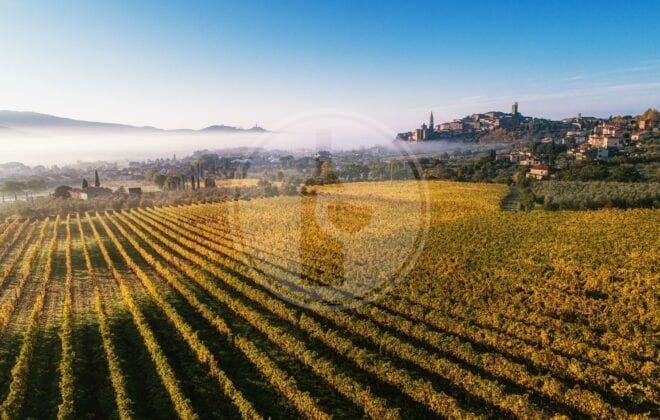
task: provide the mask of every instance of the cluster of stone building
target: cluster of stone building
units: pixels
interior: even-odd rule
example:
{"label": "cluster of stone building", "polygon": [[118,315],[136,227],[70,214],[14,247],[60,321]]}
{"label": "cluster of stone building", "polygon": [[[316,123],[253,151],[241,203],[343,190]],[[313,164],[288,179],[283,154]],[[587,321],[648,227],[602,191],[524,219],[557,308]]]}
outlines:
{"label": "cluster of stone building", "polygon": [[104,187],[89,186],[84,188],[74,188],[69,191],[70,197],[74,199],[88,200],[103,197],[108,197],[112,195],[112,189]]}
{"label": "cluster of stone building", "polygon": [[515,128],[532,120],[532,118],[523,116],[518,109],[518,104],[517,102],[512,105],[511,113],[507,113],[495,111],[484,113],[476,113],[450,122],[446,122],[435,125],[434,120],[433,112],[431,112],[428,125],[424,123],[418,128],[410,132],[398,133],[397,138],[401,140],[418,142],[423,141],[455,137],[463,135],[492,130],[498,128]]}
{"label": "cluster of stone building", "polygon": [[574,138],[582,141],[575,141],[575,147],[567,151],[567,157],[572,157],[577,160],[586,160],[591,159],[602,160],[606,160],[612,152],[615,152],[627,145],[652,136],[651,132],[656,122],[649,120],[641,120],[638,124],[638,129],[631,134],[629,127],[606,123],[602,123],[594,128],[593,133],[589,135],[585,143],[584,136]]}
{"label": "cluster of stone building", "polygon": [[588,142],[592,147],[599,148],[619,148],[623,145],[622,138],[625,130],[623,128],[610,124],[602,124],[594,128],[594,133],[589,136]]}
{"label": "cluster of stone building", "polygon": [[[567,131],[564,136],[559,142],[570,146],[565,153],[566,159],[578,161],[599,160],[606,160],[613,154],[619,154],[626,145],[632,144],[652,136],[652,130],[656,127],[657,123],[651,120],[640,120],[636,129],[630,130],[630,126],[622,126],[597,120],[591,117],[583,118],[579,115],[577,119],[565,119],[563,123],[575,125],[575,129]],[[546,179],[550,176],[552,169],[543,158],[539,158],[529,151],[520,151],[515,149],[509,152],[496,154],[496,160],[505,161],[522,166],[531,167],[526,177],[537,179]],[[593,132],[587,136],[583,125],[586,121],[599,124],[593,128]],[[547,138],[542,142],[553,142],[552,138]]]}
{"label": "cluster of stone building", "polygon": [[[88,200],[98,198],[108,197],[112,196],[113,192],[111,188],[103,187],[90,186],[83,188],[72,188],[69,192],[71,198],[75,199]],[[142,194],[142,187],[129,187],[127,190],[127,194],[131,197],[140,197]]]}
{"label": "cluster of stone building", "polygon": [[531,167],[526,176],[532,178],[539,179],[545,179],[549,177],[550,173],[550,167],[544,164],[544,161],[529,151],[520,151],[515,149],[507,153],[500,153],[496,154],[496,160],[501,161],[505,161],[522,166]]}

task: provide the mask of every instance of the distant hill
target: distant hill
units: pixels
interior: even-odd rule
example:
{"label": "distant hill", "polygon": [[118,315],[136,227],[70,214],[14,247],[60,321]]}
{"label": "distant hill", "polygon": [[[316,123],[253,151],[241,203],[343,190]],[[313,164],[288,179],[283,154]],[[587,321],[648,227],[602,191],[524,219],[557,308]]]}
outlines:
{"label": "distant hill", "polygon": [[247,129],[240,128],[232,126],[222,125],[213,125],[200,130],[202,132],[221,132],[225,133],[246,132],[266,132],[269,131],[257,126]]}
{"label": "distant hill", "polygon": [[40,130],[47,129],[83,129],[125,131],[128,130],[158,130],[150,127],[138,127],[121,124],[95,122],[71,119],[45,114],[30,112],[23,112],[2,110],[0,113],[0,125],[10,128],[25,129],[23,130],[36,129]]}
{"label": "distant hill", "polygon": [[141,127],[123,124],[79,120],[32,112],[25,112],[4,110],[0,110],[0,131],[5,132],[16,129],[27,132],[35,131],[38,132],[61,131],[82,131],[80,132],[92,131],[126,133],[136,132],[137,133],[162,132],[183,133],[187,132],[192,133],[222,133],[267,132],[267,130],[257,126],[247,129],[224,125],[213,125],[200,130],[186,129],[165,130],[156,127],[148,126]]}

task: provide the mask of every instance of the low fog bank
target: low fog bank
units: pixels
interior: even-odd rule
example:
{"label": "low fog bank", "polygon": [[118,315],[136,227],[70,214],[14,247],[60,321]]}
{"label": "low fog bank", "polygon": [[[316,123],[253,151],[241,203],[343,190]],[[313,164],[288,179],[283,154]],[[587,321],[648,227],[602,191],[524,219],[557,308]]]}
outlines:
{"label": "low fog bank", "polygon": [[436,140],[417,143],[396,140],[387,147],[397,150],[405,149],[409,153],[415,155],[436,154],[461,150],[466,150],[492,148],[492,144],[487,146],[475,143],[464,142],[459,140]]}
{"label": "low fog bank", "polygon": [[102,161],[110,162],[155,160],[156,159],[187,156],[198,150],[207,150],[215,152],[240,148],[243,154],[249,154],[250,150],[274,150],[297,154],[314,153],[320,150],[336,152],[379,146],[385,155],[398,155],[440,153],[469,147],[468,143],[440,141],[419,144],[395,141],[396,132],[381,121],[374,120],[355,114],[329,110],[321,110],[297,115],[266,128],[256,127],[246,129],[222,125],[213,125],[201,130],[163,130],[152,127],[141,127],[74,120],[43,114],[7,111],[0,111],[0,151],[0,163],[19,162],[28,165],[61,166],[79,162]]}
{"label": "low fog bank", "polygon": [[308,131],[285,131],[258,133],[215,134],[162,132],[158,133],[124,134],[102,132],[86,133],[60,133],[38,136],[0,135],[0,163],[13,162],[20,162],[27,165],[65,165],[83,161],[136,161],[170,158],[175,154],[179,157],[187,156],[198,150],[208,150],[217,152],[240,148],[247,154],[251,150],[273,150],[284,151],[294,154],[312,153],[322,149],[333,152],[355,150],[377,146],[388,154],[418,154],[441,153],[475,146],[466,143],[442,141],[423,143],[411,143],[392,140],[394,136],[389,137],[389,133],[340,132],[326,129]]}

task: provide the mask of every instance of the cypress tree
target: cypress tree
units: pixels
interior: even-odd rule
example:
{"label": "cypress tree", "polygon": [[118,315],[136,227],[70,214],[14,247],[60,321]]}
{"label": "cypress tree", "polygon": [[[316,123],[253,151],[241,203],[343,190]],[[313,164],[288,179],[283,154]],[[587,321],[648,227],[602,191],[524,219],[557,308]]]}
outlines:
{"label": "cypress tree", "polygon": [[95,179],[94,183],[95,187],[100,187],[100,180],[99,175],[97,170],[95,170]]}

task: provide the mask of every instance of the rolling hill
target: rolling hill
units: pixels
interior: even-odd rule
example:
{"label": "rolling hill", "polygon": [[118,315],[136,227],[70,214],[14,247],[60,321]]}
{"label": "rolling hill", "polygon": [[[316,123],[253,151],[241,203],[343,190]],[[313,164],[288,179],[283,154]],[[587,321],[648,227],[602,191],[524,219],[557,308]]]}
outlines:
{"label": "rolling hill", "polygon": [[0,110],[0,133],[13,134],[16,130],[29,133],[38,133],[64,131],[77,132],[87,132],[91,131],[100,132],[133,133],[181,132],[200,133],[245,133],[266,132],[267,130],[257,126],[247,129],[225,125],[213,125],[199,130],[189,129],[183,129],[167,130],[150,126],[137,126],[122,124],[79,120],[34,112],[28,112],[4,110]]}

